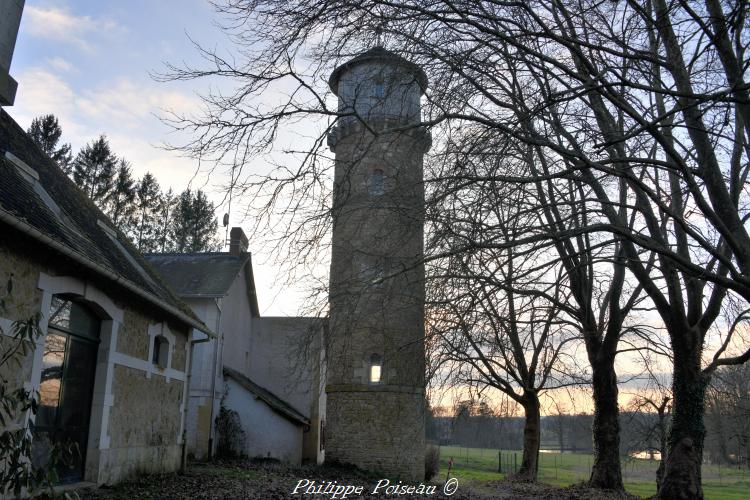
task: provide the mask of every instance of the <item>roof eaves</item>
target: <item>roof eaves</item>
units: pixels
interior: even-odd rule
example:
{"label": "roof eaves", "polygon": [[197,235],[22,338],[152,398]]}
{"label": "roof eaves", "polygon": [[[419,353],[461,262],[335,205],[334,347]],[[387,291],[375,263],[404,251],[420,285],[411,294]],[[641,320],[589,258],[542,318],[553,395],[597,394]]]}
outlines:
{"label": "roof eaves", "polygon": [[306,417],[294,408],[288,403],[270,391],[260,386],[243,374],[231,368],[224,366],[223,373],[232,378],[247,390],[254,394],[258,398],[268,405],[272,410],[291,421],[309,427],[310,425],[310,419]]}
{"label": "roof eaves", "polygon": [[100,275],[115,282],[154,305],[170,314],[174,317],[211,337],[216,337],[215,333],[201,321],[188,315],[184,312],[166,302],[153,294],[146,291],[141,287],[113,271],[97,263],[93,262],[85,256],[74,250],[58,242],[4,210],[0,207],[0,220],[36,240]]}

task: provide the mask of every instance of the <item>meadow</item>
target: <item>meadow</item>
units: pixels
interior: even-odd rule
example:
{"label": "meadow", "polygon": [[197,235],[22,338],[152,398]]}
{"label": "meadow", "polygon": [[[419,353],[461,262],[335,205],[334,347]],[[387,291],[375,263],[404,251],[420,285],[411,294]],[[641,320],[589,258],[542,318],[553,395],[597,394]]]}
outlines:
{"label": "meadow", "polygon": [[[451,476],[463,480],[481,490],[483,482],[501,480],[521,466],[522,451],[459,447],[457,446],[440,446],[440,475],[444,478],[448,470],[448,462],[452,457],[453,461]],[[565,453],[540,453],[539,482],[556,486],[566,486],[587,480],[589,475],[593,458],[589,453]],[[746,468],[711,465],[703,465],[703,485],[705,500],[743,500],[748,498],[750,489],[750,471]],[[656,493],[655,474],[659,461],[623,457],[623,472],[626,491],[647,499]],[[502,472],[497,471],[502,459]]]}

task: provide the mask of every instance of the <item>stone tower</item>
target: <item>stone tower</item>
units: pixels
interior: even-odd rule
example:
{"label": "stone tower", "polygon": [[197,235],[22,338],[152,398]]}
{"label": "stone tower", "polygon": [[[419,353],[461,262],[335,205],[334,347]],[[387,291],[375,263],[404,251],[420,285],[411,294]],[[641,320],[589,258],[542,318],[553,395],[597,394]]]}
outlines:
{"label": "stone tower", "polygon": [[420,100],[428,81],[422,68],[378,46],[337,67],[328,82],[339,100],[341,119],[327,140],[335,155],[335,168],[330,299],[330,339],[328,345],[326,459],[413,480],[424,479],[424,282],[423,249],[424,215],[423,156],[430,146],[430,136],[420,125]]}

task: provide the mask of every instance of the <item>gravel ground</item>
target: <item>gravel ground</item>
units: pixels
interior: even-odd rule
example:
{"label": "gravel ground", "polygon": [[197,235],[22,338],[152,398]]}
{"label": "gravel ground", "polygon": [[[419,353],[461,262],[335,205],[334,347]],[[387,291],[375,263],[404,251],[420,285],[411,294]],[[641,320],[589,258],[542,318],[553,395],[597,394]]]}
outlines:
{"label": "gravel ground", "polygon": [[341,499],[342,495],[301,494],[302,486],[296,495],[291,494],[301,480],[317,481],[313,488],[321,484],[325,487],[330,482],[335,486],[346,485],[363,486],[364,495],[349,494],[346,499],[397,498],[448,498],[456,500],[487,499],[614,500],[628,500],[637,498],[629,495],[613,494],[578,486],[559,488],[503,481],[490,482],[475,488],[459,483],[452,496],[445,496],[443,482],[425,483],[424,487],[433,486],[436,492],[431,495],[387,494],[382,486],[376,495],[372,493],[378,482],[378,478],[356,470],[328,467],[303,466],[294,468],[275,463],[244,461],[192,465],[185,474],[144,475],[113,487],[79,490],[80,499],[112,500],[139,499],[303,499],[307,500],[330,499]]}

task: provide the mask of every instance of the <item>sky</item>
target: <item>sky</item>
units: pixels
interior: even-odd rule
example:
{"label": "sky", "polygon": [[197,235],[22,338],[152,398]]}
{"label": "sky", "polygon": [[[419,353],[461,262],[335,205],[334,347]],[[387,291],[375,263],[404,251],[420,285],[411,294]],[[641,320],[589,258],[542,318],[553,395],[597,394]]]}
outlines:
{"label": "sky", "polygon": [[[71,143],[74,152],[101,134],[106,134],[114,152],[130,161],[136,178],[150,170],[164,188],[171,187],[178,192],[190,186],[204,189],[218,205],[224,198],[217,188],[217,179],[195,174],[197,162],[163,148],[164,143],[177,143],[180,139],[159,118],[167,110],[189,113],[201,104],[199,94],[208,88],[201,82],[156,82],[151,75],[164,71],[166,62],[174,64],[198,62],[197,52],[190,39],[207,46],[224,48],[227,43],[216,25],[217,19],[207,0],[27,0],[22,19],[10,73],[19,82],[15,105],[6,109],[23,128],[27,128],[34,117],[51,112],[58,117],[63,130],[62,141]],[[296,315],[305,291],[284,285],[284,278],[268,256],[257,251],[262,242],[250,241],[261,315]],[[239,207],[233,207],[230,216],[230,226],[248,224],[239,218]],[[225,204],[216,211],[220,215],[227,211]]]}

